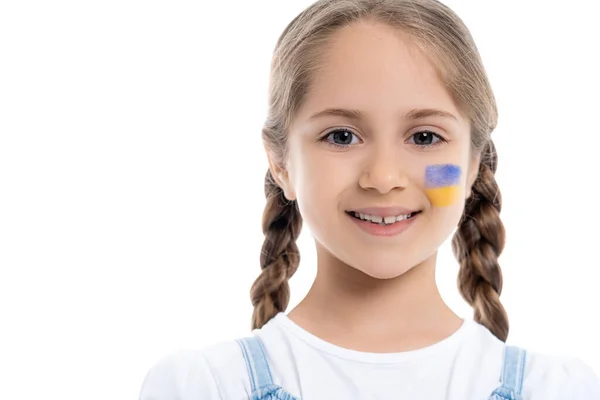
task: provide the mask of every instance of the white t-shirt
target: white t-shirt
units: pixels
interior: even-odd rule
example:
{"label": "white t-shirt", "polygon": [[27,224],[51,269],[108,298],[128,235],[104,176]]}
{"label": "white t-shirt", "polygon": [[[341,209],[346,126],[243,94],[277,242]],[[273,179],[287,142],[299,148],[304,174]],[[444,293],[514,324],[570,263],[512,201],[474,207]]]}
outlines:
{"label": "white t-shirt", "polygon": [[[442,341],[422,349],[399,353],[367,353],[345,349],[324,341],[306,331],[281,312],[262,328],[252,331],[262,341],[275,383],[296,397],[305,400],[337,399],[352,400],[416,399],[425,400],[486,400],[499,385],[505,345],[480,324],[467,319],[454,334]],[[147,374],[140,395],[140,400],[241,400],[250,398],[251,384],[241,349],[236,341],[227,341],[201,350],[180,352],[163,358]],[[523,384],[523,400],[600,400],[600,381],[591,369],[578,360],[528,353]]]}

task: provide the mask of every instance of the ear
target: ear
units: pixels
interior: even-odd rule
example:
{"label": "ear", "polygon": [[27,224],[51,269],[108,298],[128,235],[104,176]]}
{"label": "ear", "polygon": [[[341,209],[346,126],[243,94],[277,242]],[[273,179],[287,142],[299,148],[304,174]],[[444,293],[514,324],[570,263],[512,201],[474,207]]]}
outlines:
{"label": "ear", "polygon": [[477,155],[472,157],[470,162],[469,167],[467,174],[467,183],[466,190],[467,192],[466,199],[470,198],[472,194],[472,188],[478,176],[481,159],[481,155]]}
{"label": "ear", "polygon": [[296,196],[287,169],[279,163],[275,161],[277,159],[270,150],[265,146],[265,149],[267,156],[269,164],[269,168],[274,179],[278,186],[282,189],[285,196],[287,200],[292,201],[296,199]]}

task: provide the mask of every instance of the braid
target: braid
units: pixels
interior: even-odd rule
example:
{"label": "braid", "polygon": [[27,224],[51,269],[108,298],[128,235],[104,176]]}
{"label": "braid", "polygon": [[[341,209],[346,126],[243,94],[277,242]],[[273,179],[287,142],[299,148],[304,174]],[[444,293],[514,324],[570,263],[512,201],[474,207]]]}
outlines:
{"label": "braid", "polygon": [[466,202],[465,209],[457,231],[452,242],[453,251],[460,265],[458,280],[459,289],[463,297],[474,309],[474,319],[486,327],[497,337],[502,341],[506,341],[509,329],[508,316],[499,299],[502,289],[502,273],[497,259],[503,250],[505,242],[505,231],[500,215],[502,201],[500,191],[494,176],[497,165],[497,156],[493,142],[490,139],[483,152],[477,179],[474,184],[471,198]]}
{"label": "braid", "polygon": [[288,305],[290,296],[290,289],[288,281],[297,270],[300,260],[299,251],[296,243],[302,227],[302,219],[296,202],[287,200],[284,195],[283,191],[274,180],[271,172],[267,171],[265,178],[265,194],[267,202],[264,210],[262,227],[265,238],[260,257],[262,271],[251,287],[251,298],[254,309],[252,319],[252,329],[260,328],[279,312],[285,311]]}

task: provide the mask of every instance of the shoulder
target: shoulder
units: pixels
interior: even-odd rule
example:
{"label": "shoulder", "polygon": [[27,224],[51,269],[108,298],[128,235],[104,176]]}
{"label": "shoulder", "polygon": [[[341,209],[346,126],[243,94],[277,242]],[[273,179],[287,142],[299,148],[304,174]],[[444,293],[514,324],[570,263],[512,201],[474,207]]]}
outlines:
{"label": "shoulder", "polygon": [[[525,349],[526,353],[522,392],[524,400],[583,400],[600,399],[600,379],[589,366],[577,358],[555,356],[536,352]],[[507,344],[494,337],[483,325],[475,324],[478,334],[473,336],[469,337],[467,354],[478,360],[486,359],[485,367],[475,361],[473,365],[478,364],[476,376],[481,380],[482,375],[491,375],[500,377]]]}
{"label": "shoulder", "polygon": [[158,361],[148,372],[143,383],[139,400],[177,400],[200,399],[213,400],[230,398],[235,394],[230,392],[235,389],[244,395],[249,387],[244,359],[240,347],[236,341],[232,340],[215,344],[199,350],[186,350],[168,354]]}
{"label": "shoulder", "polygon": [[[190,350],[182,351],[165,356],[154,365],[147,374],[143,384],[139,400],[193,400],[200,399],[211,400],[237,398],[248,398],[251,393],[251,385],[246,360],[238,340],[230,340],[214,344],[199,350]],[[266,348],[267,355],[278,355],[286,353],[287,343],[285,335],[278,327],[277,321],[279,317],[275,317],[260,329],[255,329],[250,336],[259,338]]]}
{"label": "shoulder", "polygon": [[543,400],[564,399],[577,400],[600,399],[600,380],[590,367],[577,358],[553,356],[539,353],[530,352],[527,354],[523,387],[523,394],[525,399],[532,400]]}

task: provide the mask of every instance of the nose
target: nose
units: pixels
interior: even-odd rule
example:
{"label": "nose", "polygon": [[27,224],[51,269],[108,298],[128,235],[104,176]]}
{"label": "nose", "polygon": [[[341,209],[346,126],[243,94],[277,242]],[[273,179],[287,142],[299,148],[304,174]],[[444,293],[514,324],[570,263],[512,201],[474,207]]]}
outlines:
{"label": "nose", "polygon": [[408,184],[408,178],[405,168],[401,163],[402,156],[397,148],[388,145],[378,147],[370,154],[359,180],[359,185],[364,189],[375,190],[382,194],[388,193],[394,189],[404,189]]}

